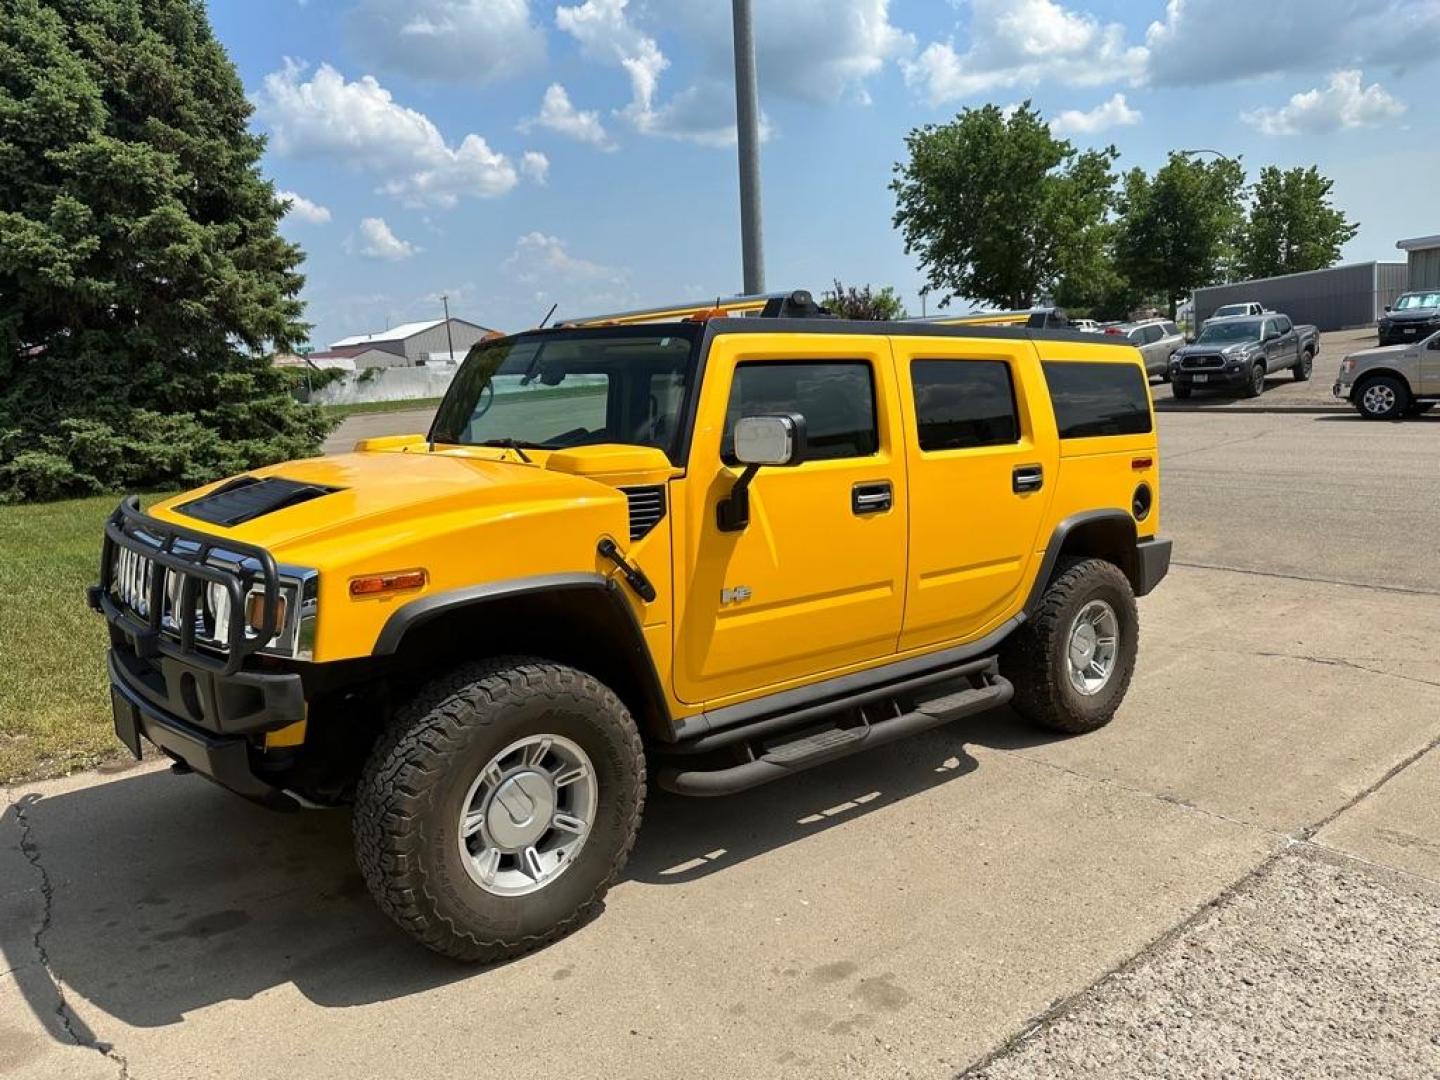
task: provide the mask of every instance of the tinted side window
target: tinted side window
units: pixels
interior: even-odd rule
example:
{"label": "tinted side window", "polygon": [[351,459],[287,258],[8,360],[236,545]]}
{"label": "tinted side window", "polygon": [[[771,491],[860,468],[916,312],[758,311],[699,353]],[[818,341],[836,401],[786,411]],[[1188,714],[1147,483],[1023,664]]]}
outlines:
{"label": "tinted side window", "polygon": [[1139,434],[1152,431],[1148,388],[1139,367],[1131,364],[1062,361],[1043,364],[1061,438]]}
{"label": "tinted side window", "polygon": [[1159,324],[1149,324],[1144,329],[1144,342],[1147,344],[1158,342],[1163,336],[1163,331]]}
{"label": "tinted side window", "polygon": [[748,362],[737,366],[728,406],[721,454],[728,463],[733,463],[733,429],[738,418],[775,412],[799,412],[806,420],[809,458],[820,460],[873,455],[879,450],[873,379],[870,364],[860,361],[833,361],[817,362]]}
{"label": "tinted side window", "polygon": [[1162,324],[1164,333],[1167,336],[1175,336],[1180,333],[1178,326],[1174,323],[1168,321]]}
{"label": "tinted side window", "polygon": [[1275,321],[1277,330],[1282,334],[1289,332],[1292,328],[1292,324],[1289,318],[1285,316],[1278,316]]}
{"label": "tinted side window", "polygon": [[1019,427],[1011,374],[1008,364],[998,361],[942,360],[916,360],[911,363],[920,449],[927,451],[1009,444],[1019,441]]}

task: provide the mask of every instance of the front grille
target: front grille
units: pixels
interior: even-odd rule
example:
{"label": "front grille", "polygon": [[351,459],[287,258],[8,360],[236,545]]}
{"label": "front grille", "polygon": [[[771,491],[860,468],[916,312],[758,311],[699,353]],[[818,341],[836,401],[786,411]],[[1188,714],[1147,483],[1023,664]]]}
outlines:
{"label": "front grille", "polygon": [[[267,646],[282,629],[287,606],[282,595],[278,568],[270,553],[257,546],[212,537],[150,518],[139,510],[138,498],[132,497],[122,502],[106,524],[99,585],[93,600],[145,657],[163,653],[227,675],[238,671],[245,657]],[[247,599],[258,598],[258,627],[247,627]]]}
{"label": "front grille", "polygon": [[666,488],[662,485],[621,488],[629,501],[629,533],[631,542],[644,538],[664,518],[666,511]]}
{"label": "front grille", "polygon": [[1184,370],[1207,369],[1216,369],[1224,367],[1224,358],[1217,354],[1203,354],[1199,355],[1187,355],[1182,357],[1181,366]]}

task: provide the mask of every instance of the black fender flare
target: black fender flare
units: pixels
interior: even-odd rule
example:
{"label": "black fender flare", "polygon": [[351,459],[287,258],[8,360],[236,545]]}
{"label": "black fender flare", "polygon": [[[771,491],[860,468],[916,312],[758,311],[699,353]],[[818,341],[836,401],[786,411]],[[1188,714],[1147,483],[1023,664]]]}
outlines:
{"label": "black fender flare", "polygon": [[1114,530],[1121,538],[1121,542],[1105,554],[1112,554],[1139,594],[1141,585],[1136,547],[1138,539],[1135,520],[1128,512],[1118,509],[1100,509],[1080,512],[1059,522],[1052,533],[1023,610],[1028,619],[1033,618],[1041,602],[1047,586],[1068,539],[1084,531]]}
{"label": "black fender flare", "polygon": [[413,600],[391,614],[383,627],[371,654],[377,657],[389,657],[398,653],[407,634],[438,618],[462,611],[478,611],[497,602],[542,596],[564,599],[567,594],[580,603],[599,604],[608,616],[609,627],[619,638],[620,651],[648,716],[636,718],[643,728],[660,737],[673,739],[673,720],[662,684],[636,614],[614,581],[598,573],[572,572],[515,579],[444,591]]}

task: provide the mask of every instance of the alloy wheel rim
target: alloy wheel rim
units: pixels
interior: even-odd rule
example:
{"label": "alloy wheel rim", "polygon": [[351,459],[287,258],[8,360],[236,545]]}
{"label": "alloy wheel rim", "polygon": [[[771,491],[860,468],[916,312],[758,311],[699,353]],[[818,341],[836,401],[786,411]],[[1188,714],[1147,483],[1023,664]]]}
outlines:
{"label": "alloy wheel rim", "polygon": [[1370,386],[1364,392],[1362,400],[1367,410],[1374,415],[1384,415],[1388,413],[1395,407],[1396,397],[1392,388],[1382,383]]}
{"label": "alloy wheel rim", "polygon": [[1252,382],[1254,387],[1257,392],[1263,392],[1265,380],[1265,374],[1263,368],[1256,366],[1252,372]]}
{"label": "alloy wheel rim", "polygon": [[575,860],[590,834],[596,815],[598,785],[594,767],[585,751],[569,738],[541,733],[517,740],[489,759],[468,789],[458,823],[458,840],[463,864],[473,882],[491,895],[519,897],[540,890],[558,878]]}
{"label": "alloy wheel rim", "polygon": [[1117,615],[1111,605],[1103,600],[1095,599],[1086,603],[1077,614],[1071,625],[1066,651],[1067,674],[1073,688],[1082,695],[1091,696],[1104,689],[1114,672],[1118,655],[1119,624]]}

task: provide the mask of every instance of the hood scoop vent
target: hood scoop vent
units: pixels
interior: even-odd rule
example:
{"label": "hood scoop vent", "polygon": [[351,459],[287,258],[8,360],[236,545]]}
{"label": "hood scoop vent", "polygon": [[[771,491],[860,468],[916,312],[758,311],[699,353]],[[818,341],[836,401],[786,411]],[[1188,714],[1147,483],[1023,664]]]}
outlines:
{"label": "hood scoop vent", "polygon": [[629,538],[633,542],[646,536],[664,518],[666,511],[666,489],[664,485],[625,487],[620,489],[626,496],[629,502]]}
{"label": "hood scoop vent", "polygon": [[201,497],[175,507],[176,512],[209,523],[225,527],[237,526],[282,509],[298,505],[342,489],[274,477],[264,478],[240,477]]}

